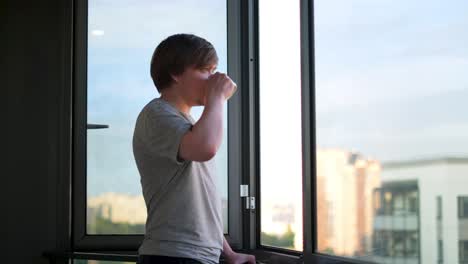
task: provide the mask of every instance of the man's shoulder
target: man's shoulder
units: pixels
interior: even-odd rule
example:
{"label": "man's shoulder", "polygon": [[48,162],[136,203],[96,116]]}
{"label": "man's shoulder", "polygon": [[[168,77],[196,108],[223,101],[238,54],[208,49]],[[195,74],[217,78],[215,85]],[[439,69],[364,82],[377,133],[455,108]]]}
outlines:
{"label": "man's shoulder", "polygon": [[160,98],[156,98],[152,100],[143,108],[142,112],[144,112],[147,116],[155,118],[163,118],[173,116],[177,116],[182,117],[180,113],[175,109],[161,99]]}

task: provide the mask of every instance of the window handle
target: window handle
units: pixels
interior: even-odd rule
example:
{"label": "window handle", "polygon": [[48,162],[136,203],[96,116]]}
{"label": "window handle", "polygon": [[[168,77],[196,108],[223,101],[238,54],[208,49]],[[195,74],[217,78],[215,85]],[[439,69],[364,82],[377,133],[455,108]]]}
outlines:
{"label": "window handle", "polygon": [[87,124],[87,129],[104,129],[109,128],[109,125],[101,124]]}

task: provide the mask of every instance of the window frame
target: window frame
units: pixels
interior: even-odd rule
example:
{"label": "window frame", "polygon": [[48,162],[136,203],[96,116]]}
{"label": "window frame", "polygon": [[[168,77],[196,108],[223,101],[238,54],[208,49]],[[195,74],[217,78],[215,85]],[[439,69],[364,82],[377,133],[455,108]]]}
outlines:
{"label": "window frame", "polygon": [[[316,139],[315,84],[315,43],[314,20],[314,0],[300,0],[300,6],[301,79],[302,131],[302,176],[303,208],[303,252],[274,247],[260,245],[261,222],[260,180],[258,176],[251,180],[255,185],[257,209],[256,213],[251,215],[251,221],[256,224],[250,227],[249,232],[244,232],[244,237],[251,236],[250,244],[255,245],[256,253],[263,257],[284,257],[292,261],[303,260],[303,263],[319,263],[323,264],[346,263],[374,263],[368,261],[355,259],[347,257],[323,254],[317,251],[317,197],[315,196],[317,188],[316,161]],[[254,157],[255,164],[251,164],[253,175],[259,175],[259,125],[258,92],[259,88],[258,77],[259,68],[258,57],[258,0],[246,0],[245,8],[248,15],[250,43],[253,47],[249,47],[254,69],[248,72],[252,75],[249,83],[251,87],[250,109],[254,114],[245,122],[250,124],[252,132],[246,135],[254,138],[254,142],[250,142],[254,147],[249,154]]]}
{"label": "window frame", "polygon": [[[71,211],[72,219],[72,249],[85,251],[120,250],[128,251],[137,250],[144,238],[144,234],[86,234],[87,188],[86,180],[87,146],[87,99],[88,37],[88,0],[73,1],[73,59],[73,75],[72,100],[73,104],[72,111],[72,180],[71,191],[72,207]],[[240,186],[242,172],[242,164],[241,123],[242,113],[241,100],[243,92],[239,88],[238,95],[230,100],[227,107],[228,125],[227,138],[228,154],[228,233],[224,236],[233,249],[242,249],[242,227],[243,219],[242,215],[235,213],[241,211]],[[226,0],[227,57],[227,70],[229,75],[241,88],[244,80],[242,78],[243,73],[240,65],[241,51],[241,6],[239,1],[231,0]]]}
{"label": "window frame", "polygon": [[[300,0],[300,37],[301,59],[301,89],[302,159],[303,225],[303,252],[263,245],[260,240],[261,230],[261,212],[260,177],[258,176],[254,179],[257,198],[256,197],[257,207],[255,225],[251,232],[255,234],[252,244],[256,244],[256,249],[270,253],[270,255],[288,255],[293,259],[303,259],[305,263],[315,263],[315,261],[331,261],[331,264],[338,259],[346,259],[329,256],[315,252],[316,244],[316,208],[317,210],[315,192],[316,185],[315,164],[315,102],[314,91],[315,91],[314,60],[313,0]],[[251,40],[253,47],[251,53],[254,58],[254,64],[255,70],[250,74],[254,74],[251,83],[254,91],[251,106],[255,113],[253,117],[254,128],[255,148],[253,155],[255,156],[255,175],[260,175],[260,168],[259,164],[260,160],[259,146],[260,138],[259,127],[260,123],[259,118],[259,61],[258,57],[259,43],[258,39],[259,25],[258,21],[259,11],[258,1],[249,1],[248,7],[250,16],[249,23],[251,27],[248,32],[252,35]]]}
{"label": "window frame", "polygon": [[251,129],[250,134],[250,146],[254,146],[250,154],[255,162],[252,166],[253,175],[259,175],[251,179],[255,190],[257,207],[256,214],[252,216],[254,224],[250,229],[250,234],[256,234],[250,238],[250,245],[255,245],[255,249],[267,252],[271,255],[288,255],[295,259],[304,258],[305,263],[312,263],[317,260],[324,261],[328,260],[333,261],[338,258],[315,253],[316,243],[316,197],[314,197],[316,180],[315,172],[315,135],[314,64],[314,51],[313,12],[313,1],[305,0],[300,0],[300,35],[301,57],[301,85],[302,153],[303,223],[303,252],[262,245],[260,240],[261,230],[260,168],[259,164],[260,160],[259,145],[260,140],[259,129],[259,68],[258,49],[259,25],[258,21],[259,11],[258,1],[248,1],[245,6],[249,24],[248,31],[250,37],[249,54],[253,61],[253,68],[249,72],[251,76],[250,80],[251,92],[249,108],[253,114],[249,118]]}
{"label": "window frame", "polygon": [[249,118],[252,132],[248,134],[250,139],[250,146],[254,146],[251,151],[251,155],[255,163],[251,166],[252,174],[257,176],[252,180],[256,195],[256,201],[257,207],[254,222],[250,232],[256,234],[251,238],[250,245],[255,245],[255,249],[276,254],[281,254],[288,255],[294,258],[303,258],[306,252],[311,254],[314,243],[313,234],[316,230],[310,227],[315,226],[312,221],[316,206],[310,203],[315,201],[315,197],[309,195],[316,192],[312,190],[311,168],[315,168],[315,156],[313,161],[311,155],[316,154],[311,147],[315,144],[310,140],[315,140],[315,136],[311,137],[311,131],[314,131],[314,122],[311,122],[311,118],[315,116],[314,112],[313,87],[314,82],[313,73],[313,46],[313,32],[308,31],[314,28],[310,19],[313,9],[313,1],[304,0],[300,0],[300,35],[301,57],[301,119],[302,129],[301,133],[302,139],[302,158],[303,217],[303,252],[293,250],[265,245],[261,245],[261,207],[260,152],[260,111],[259,106],[260,102],[259,93],[260,88],[259,79],[259,23],[258,19],[259,15],[259,4],[257,0],[247,2],[245,9],[248,16],[249,52],[249,56],[254,64],[250,66],[254,68],[249,71],[250,77],[249,83],[251,87],[251,94],[249,104],[252,114]]}

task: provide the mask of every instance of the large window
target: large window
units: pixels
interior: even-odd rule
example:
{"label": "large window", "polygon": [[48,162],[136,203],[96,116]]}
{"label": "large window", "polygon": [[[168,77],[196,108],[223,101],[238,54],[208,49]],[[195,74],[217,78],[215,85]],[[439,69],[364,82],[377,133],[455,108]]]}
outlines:
{"label": "large window", "polygon": [[[219,71],[226,72],[227,68],[226,61],[226,1],[189,1],[184,3],[167,1],[115,1],[111,2],[98,0],[89,1],[88,34],[88,109],[87,114],[88,124],[106,125],[106,128],[94,129],[88,126],[87,139],[87,233],[92,234],[111,234],[144,233],[144,226],[146,218],[146,209],[141,191],[139,176],[132,153],[131,141],[136,118],[142,107],[152,99],[159,96],[149,74],[151,56],[158,43],[168,36],[177,33],[192,33],[206,38],[215,46],[220,59],[218,67]],[[227,233],[227,140],[225,139],[216,158],[218,168],[219,184],[223,197],[225,228]],[[196,120],[201,115],[202,107],[191,111]],[[224,117],[224,139],[227,135],[227,115]]]}
{"label": "large window", "polygon": [[[236,108],[225,120],[225,139],[217,160],[224,207],[225,233],[237,224],[242,233],[237,246],[251,249],[257,245],[270,252],[279,251],[297,257],[327,259],[327,255],[340,258],[385,263],[458,263],[464,259],[467,238],[467,203],[463,197],[468,197],[468,122],[466,102],[468,98],[468,33],[468,4],[453,0],[442,3],[435,1],[302,0],[289,2],[264,0],[252,1],[143,1],[136,4],[121,0],[110,3],[100,0],[89,3],[86,34],[86,83],[78,86],[77,146],[78,160],[76,165],[78,184],[87,183],[83,186],[87,219],[83,233],[95,236],[143,234],[146,215],[137,172],[131,150],[131,136],[138,111],[151,99],[158,96],[149,75],[149,61],[154,48],[164,37],[177,32],[195,33],[210,40],[218,51],[220,59],[219,70],[226,72],[229,64],[239,78],[238,98],[233,98]],[[250,195],[245,201],[241,196],[248,184]],[[203,109],[199,108],[192,113],[197,119]],[[437,230],[436,236],[427,234],[427,230]],[[135,242],[122,247],[134,249]],[[453,229],[457,220],[459,229]]]}
{"label": "large window", "polygon": [[260,152],[261,217],[261,245],[279,247],[301,251],[303,246],[302,241],[302,192],[301,91],[300,38],[300,10],[299,1],[288,2],[280,1],[261,0],[258,7],[259,25],[259,106]]}
{"label": "large window", "polygon": [[[142,1],[134,2],[123,0],[110,2],[102,0],[76,2],[77,25],[76,52],[74,128],[75,134],[74,164],[75,216],[75,237],[77,244],[87,248],[102,245],[112,248],[116,245],[126,248],[135,248],[145,231],[146,208],[141,189],[140,178],[133,156],[132,145],[133,130],[139,111],[152,99],[160,96],[150,76],[150,60],[157,45],[168,36],[179,33],[188,33],[197,35],[210,41],[216,49],[219,58],[218,71],[227,73],[239,84],[239,71],[228,62],[228,40],[236,37],[237,31],[232,29],[228,35],[228,1]],[[228,146],[239,139],[229,139],[228,130],[232,128],[238,135],[236,120],[230,121],[231,110],[226,104],[224,110],[224,132],[222,145],[215,158],[217,167],[218,187],[222,199],[224,230],[225,234],[230,233],[232,227],[239,229],[238,221],[229,221],[228,207],[238,208],[237,199],[229,203],[228,190],[228,164],[234,159],[231,170],[236,172],[238,157],[228,155]],[[191,113],[196,121],[201,115],[204,107],[194,107]],[[128,239],[118,241],[107,235],[133,235]],[[239,45],[230,45],[230,56],[236,58]],[[232,97],[228,104],[235,101],[240,99]],[[232,148],[237,153],[238,145]],[[231,18],[231,24],[238,20]],[[235,239],[239,242],[239,234]]]}
{"label": "large window", "polygon": [[[444,245],[444,263],[457,263],[458,253],[455,246],[458,235],[453,230],[456,197],[468,193],[468,125],[467,107],[468,93],[468,38],[466,34],[468,3],[460,1],[413,1],[319,0],[314,2],[316,135],[317,189],[317,216],[318,236],[317,251],[333,255],[382,263],[436,263],[442,254],[442,240]],[[427,230],[437,230],[437,223],[441,224],[440,237],[426,236]],[[435,203],[437,197],[450,204],[443,207]],[[435,216],[442,215],[443,208],[444,222],[436,221]],[[459,204],[460,213],[465,206]]]}

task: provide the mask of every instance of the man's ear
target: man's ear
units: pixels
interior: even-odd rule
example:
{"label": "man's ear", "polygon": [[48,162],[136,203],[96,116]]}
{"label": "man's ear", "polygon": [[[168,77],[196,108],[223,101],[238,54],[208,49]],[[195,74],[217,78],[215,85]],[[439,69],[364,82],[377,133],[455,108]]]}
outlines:
{"label": "man's ear", "polygon": [[170,74],[170,75],[174,82],[178,83],[179,81],[179,76],[172,74]]}

